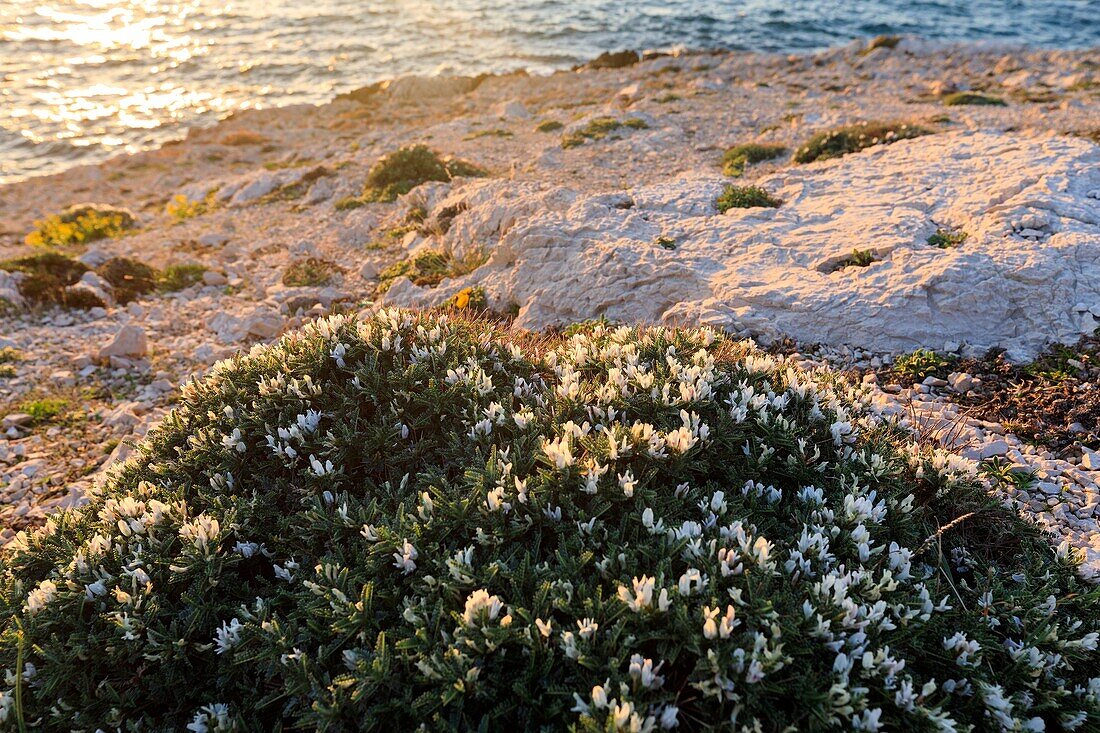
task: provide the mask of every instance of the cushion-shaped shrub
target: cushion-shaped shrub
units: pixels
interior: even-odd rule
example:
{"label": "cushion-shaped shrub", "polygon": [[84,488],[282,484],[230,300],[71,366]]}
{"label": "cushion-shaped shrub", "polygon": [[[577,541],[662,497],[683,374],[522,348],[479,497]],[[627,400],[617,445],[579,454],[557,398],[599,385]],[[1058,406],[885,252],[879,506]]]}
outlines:
{"label": "cushion-shaped shrub", "polygon": [[208,377],[185,386],[181,403],[83,509],[63,513],[4,553],[0,576],[0,727],[61,730],[459,730],[946,730],[1094,726],[1100,711],[1095,590],[1078,581],[1071,558],[989,496],[970,463],[912,443],[864,413],[848,387],[707,331],[632,330],[592,324],[569,336],[507,336],[483,323],[389,310],[354,317],[336,316],[216,366]]}

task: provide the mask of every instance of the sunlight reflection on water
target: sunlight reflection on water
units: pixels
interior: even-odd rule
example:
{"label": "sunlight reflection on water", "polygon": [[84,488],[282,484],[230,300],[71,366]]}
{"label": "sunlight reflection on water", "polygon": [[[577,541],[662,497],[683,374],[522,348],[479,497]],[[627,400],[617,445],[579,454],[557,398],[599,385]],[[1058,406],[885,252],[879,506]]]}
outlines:
{"label": "sunlight reflection on water", "polygon": [[1093,0],[976,0],[966,3],[926,0],[742,0],[738,2],[687,0],[483,0],[262,0],[162,2],[153,0],[0,0],[0,182],[51,171],[74,163],[99,160],[118,150],[144,148],[180,134],[180,125],[243,107],[324,101],[334,93],[403,73],[472,73],[523,68],[541,72],[566,66],[611,48],[718,47],[793,51],[819,48],[878,33],[896,32],[950,39],[983,38],[1062,46],[1084,46],[1100,44],[1100,2]]}

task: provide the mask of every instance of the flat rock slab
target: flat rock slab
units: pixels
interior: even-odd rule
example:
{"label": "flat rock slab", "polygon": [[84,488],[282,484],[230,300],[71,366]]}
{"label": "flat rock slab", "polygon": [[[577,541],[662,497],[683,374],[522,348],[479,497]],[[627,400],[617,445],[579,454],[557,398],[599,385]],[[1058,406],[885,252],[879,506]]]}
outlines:
{"label": "flat rock slab", "polygon": [[[518,327],[537,328],[601,316],[620,321],[697,325],[701,323],[777,337],[896,353],[955,341],[979,349],[1003,346],[1016,361],[1032,357],[1051,341],[1072,342],[1097,325],[1086,309],[1100,304],[1100,146],[1086,139],[979,131],[939,134],[870,149],[832,161],[790,167],[755,181],[785,202],[778,208],[735,209],[720,215],[713,203],[729,180],[707,171],[651,186],[604,194],[582,194],[562,187],[494,181],[468,183],[436,203],[434,209],[466,205],[444,236],[427,245],[446,249],[460,259],[483,247],[490,256],[486,264],[464,277],[425,290],[403,283],[386,300],[397,305],[437,305],[464,287],[482,286],[494,308],[519,307]],[[942,250],[926,242],[938,228],[965,231],[969,237],[957,247]],[[870,251],[877,261],[866,267],[839,267],[856,250]]]}

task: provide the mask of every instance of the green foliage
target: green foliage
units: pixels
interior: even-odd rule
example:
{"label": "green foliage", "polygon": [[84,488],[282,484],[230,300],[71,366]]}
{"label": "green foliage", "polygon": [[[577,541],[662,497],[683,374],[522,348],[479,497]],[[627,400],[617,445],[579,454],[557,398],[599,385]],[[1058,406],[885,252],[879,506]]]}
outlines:
{"label": "green foliage", "polygon": [[595,117],[582,127],[563,136],[561,145],[564,150],[580,146],[589,140],[601,140],[624,129],[647,129],[649,124],[640,118],[630,118],[620,121],[614,117]]}
{"label": "green foliage", "polygon": [[563,128],[564,124],[557,120],[544,120],[537,125],[535,129],[537,132],[544,133],[554,132]]}
{"label": "green foliage", "polygon": [[787,150],[783,145],[772,144],[748,143],[735,146],[726,150],[722,162],[723,174],[732,177],[741,177],[747,165],[774,159],[786,154]]}
{"label": "green foliage", "polygon": [[96,269],[97,273],[112,286],[112,292],[115,299],[119,304],[127,304],[141,295],[153,292],[157,288],[159,275],[155,269],[141,262],[126,257],[116,257],[108,260]]}
{"label": "green foliage", "polygon": [[875,145],[886,144],[930,134],[930,130],[914,124],[902,122],[866,122],[834,129],[816,134],[794,153],[794,161],[798,163],[806,163],[840,157]]}
{"label": "green foliage", "polygon": [[47,217],[34,223],[35,230],[27,235],[26,242],[33,246],[55,246],[78,245],[105,238],[117,237],[124,231],[134,226],[135,220],[132,214],[126,210],[104,205],[90,204],[79,204],[71,207],[61,214]]}
{"label": "green foliage", "polygon": [[56,252],[45,252],[34,255],[0,262],[0,270],[22,272],[25,276],[19,284],[20,293],[28,302],[38,305],[79,305],[70,302],[72,296],[65,288],[76,283],[88,269],[85,265],[74,259]]}
{"label": "green foliage", "polygon": [[878,260],[871,250],[864,250],[854,249],[850,255],[842,259],[833,266],[831,270],[833,272],[850,267],[857,267],[861,268],[869,266]]}
{"label": "green foliage", "polygon": [[662,248],[668,250],[675,250],[677,247],[677,243],[674,238],[664,235],[660,235],[656,238],[655,243]]}
{"label": "green foliage", "polygon": [[954,355],[943,355],[928,349],[918,349],[910,353],[897,356],[894,361],[892,368],[893,372],[914,381],[919,381],[929,376],[944,377],[957,359]]}
{"label": "green foliage", "polygon": [[68,400],[57,397],[44,397],[24,401],[19,406],[20,411],[32,417],[34,425],[50,422],[54,420],[65,413],[69,406]]}
{"label": "green foliage", "polygon": [[282,278],[282,284],[291,287],[316,286],[323,286],[329,284],[334,276],[344,271],[342,267],[333,262],[315,257],[308,258],[291,263],[284,272]]}
{"label": "green foliage", "polygon": [[930,245],[942,249],[947,249],[956,247],[962,244],[967,240],[969,235],[965,231],[943,228],[937,228],[936,232],[928,237],[927,242]]}
{"label": "green foliage", "polygon": [[[456,177],[483,177],[487,172],[463,160],[441,158],[439,154],[424,145],[418,144],[400,149],[385,156],[375,163],[368,173],[365,189],[358,204],[374,202],[392,202],[399,196],[428,181],[449,181]],[[338,208],[354,208],[348,200],[337,204]]]}
{"label": "green foliage", "polygon": [[404,260],[395,263],[379,272],[377,290],[379,294],[385,293],[398,277],[408,277],[412,283],[419,286],[434,287],[447,277],[459,277],[474,270],[486,261],[487,256],[483,251],[463,260],[457,260],[449,252],[441,250],[425,249]]}
{"label": "green foliage", "polygon": [[1021,729],[1037,717],[1051,730],[1098,720],[1097,590],[1076,578],[1072,558],[986,493],[972,464],[919,445],[858,409],[843,383],[811,375],[713,332],[590,328],[569,338],[508,336],[484,324],[384,310],[360,319],[333,317],[219,365],[183,390],[180,404],[83,508],[58,513],[42,531],[17,537],[0,562],[0,730],[299,730],[649,730],[676,722],[682,730],[914,730]]}
{"label": "green foliage", "polygon": [[10,378],[16,376],[16,371],[14,364],[22,360],[22,357],[19,351],[10,347],[2,347],[0,350],[0,378]]}
{"label": "green foliage", "polygon": [[464,140],[472,140],[487,137],[509,138],[514,137],[514,133],[508,130],[499,128],[492,128],[473,132],[464,137]]}
{"label": "green foliage", "polygon": [[163,292],[176,292],[192,286],[201,281],[206,268],[199,264],[170,264],[160,274],[156,287]]}
{"label": "green foliage", "polygon": [[961,91],[946,95],[942,101],[945,106],[963,106],[967,105],[990,106],[1006,106],[1005,101],[999,97],[973,92]]}
{"label": "green foliage", "polygon": [[180,222],[206,213],[211,209],[213,202],[213,198],[212,194],[201,200],[189,200],[187,196],[183,194],[177,194],[173,198],[165,207],[166,214]]}
{"label": "green foliage", "polygon": [[782,204],[781,200],[775,197],[764,189],[758,186],[745,186],[727,185],[716,201],[716,205],[720,213],[724,213],[733,208],[757,208],[761,207],[776,208]]}

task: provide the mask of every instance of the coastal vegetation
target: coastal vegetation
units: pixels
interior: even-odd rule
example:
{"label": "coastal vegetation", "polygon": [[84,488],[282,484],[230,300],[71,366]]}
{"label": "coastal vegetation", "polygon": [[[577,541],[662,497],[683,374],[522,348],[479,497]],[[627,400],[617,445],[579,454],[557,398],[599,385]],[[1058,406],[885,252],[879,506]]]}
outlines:
{"label": "coastal vegetation", "polygon": [[284,272],[281,279],[283,285],[294,287],[316,287],[328,285],[337,274],[343,272],[343,268],[335,262],[315,257],[309,257],[291,263]]}
{"label": "coastal vegetation", "polygon": [[205,731],[309,729],[714,729],[733,720],[753,731],[814,727],[865,730],[1078,728],[1100,712],[1095,688],[1100,592],[1077,578],[1073,550],[1051,547],[1042,533],[988,493],[977,466],[873,420],[846,383],[824,373],[812,375],[712,331],[580,326],[569,336],[510,336],[485,323],[384,309],[361,318],[334,316],[221,364],[184,388],[180,405],[84,507],[55,513],[40,531],[19,535],[0,565],[0,667],[8,671],[0,690],[4,729],[120,727]]}
{"label": "coastal vegetation", "polygon": [[776,144],[749,143],[733,146],[725,151],[722,162],[723,174],[732,177],[739,177],[744,174],[745,168],[749,165],[778,158],[786,154],[787,150],[784,146]]}
{"label": "coastal vegetation", "polygon": [[965,91],[962,91],[949,94],[942,99],[945,106],[964,106],[968,105],[985,106],[1006,106],[1005,102],[1002,98],[977,92]]}
{"label": "coastal vegetation", "polygon": [[444,158],[427,146],[420,144],[401,148],[379,159],[369,171],[363,192],[360,196],[340,202],[338,207],[346,209],[373,202],[391,202],[422,184],[431,181],[447,182],[457,177],[484,177],[488,172],[470,163],[456,158]]}
{"label": "coastal vegetation", "polygon": [[79,204],[71,207],[61,214],[52,215],[34,223],[34,230],[26,236],[26,243],[35,246],[55,246],[59,247],[84,244],[101,239],[120,236],[125,230],[132,228],[136,222],[132,213],[120,208],[97,204]]}
{"label": "coastal vegetation", "polygon": [[605,116],[593,118],[581,127],[563,136],[561,145],[564,150],[577,147],[588,141],[595,141],[602,140],[625,129],[647,129],[649,126],[647,122],[641,118],[633,117],[622,120]]}
{"label": "coastal vegetation", "polygon": [[877,145],[887,144],[924,135],[931,134],[931,130],[909,122],[863,122],[817,133],[794,152],[795,163],[807,163],[839,157]]}
{"label": "coastal vegetation", "polygon": [[940,227],[928,237],[927,242],[930,245],[942,249],[949,249],[959,246],[965,242],[969,236],[967,232],[960,230]]}
{"label": "coastal vegetation", "polygon": [[776,208],[781,205],[782,201],[760,186],[747,186],[727,185],[716,201],[716,205],[719,212],[724,214],[731,209],[738,208]]}

